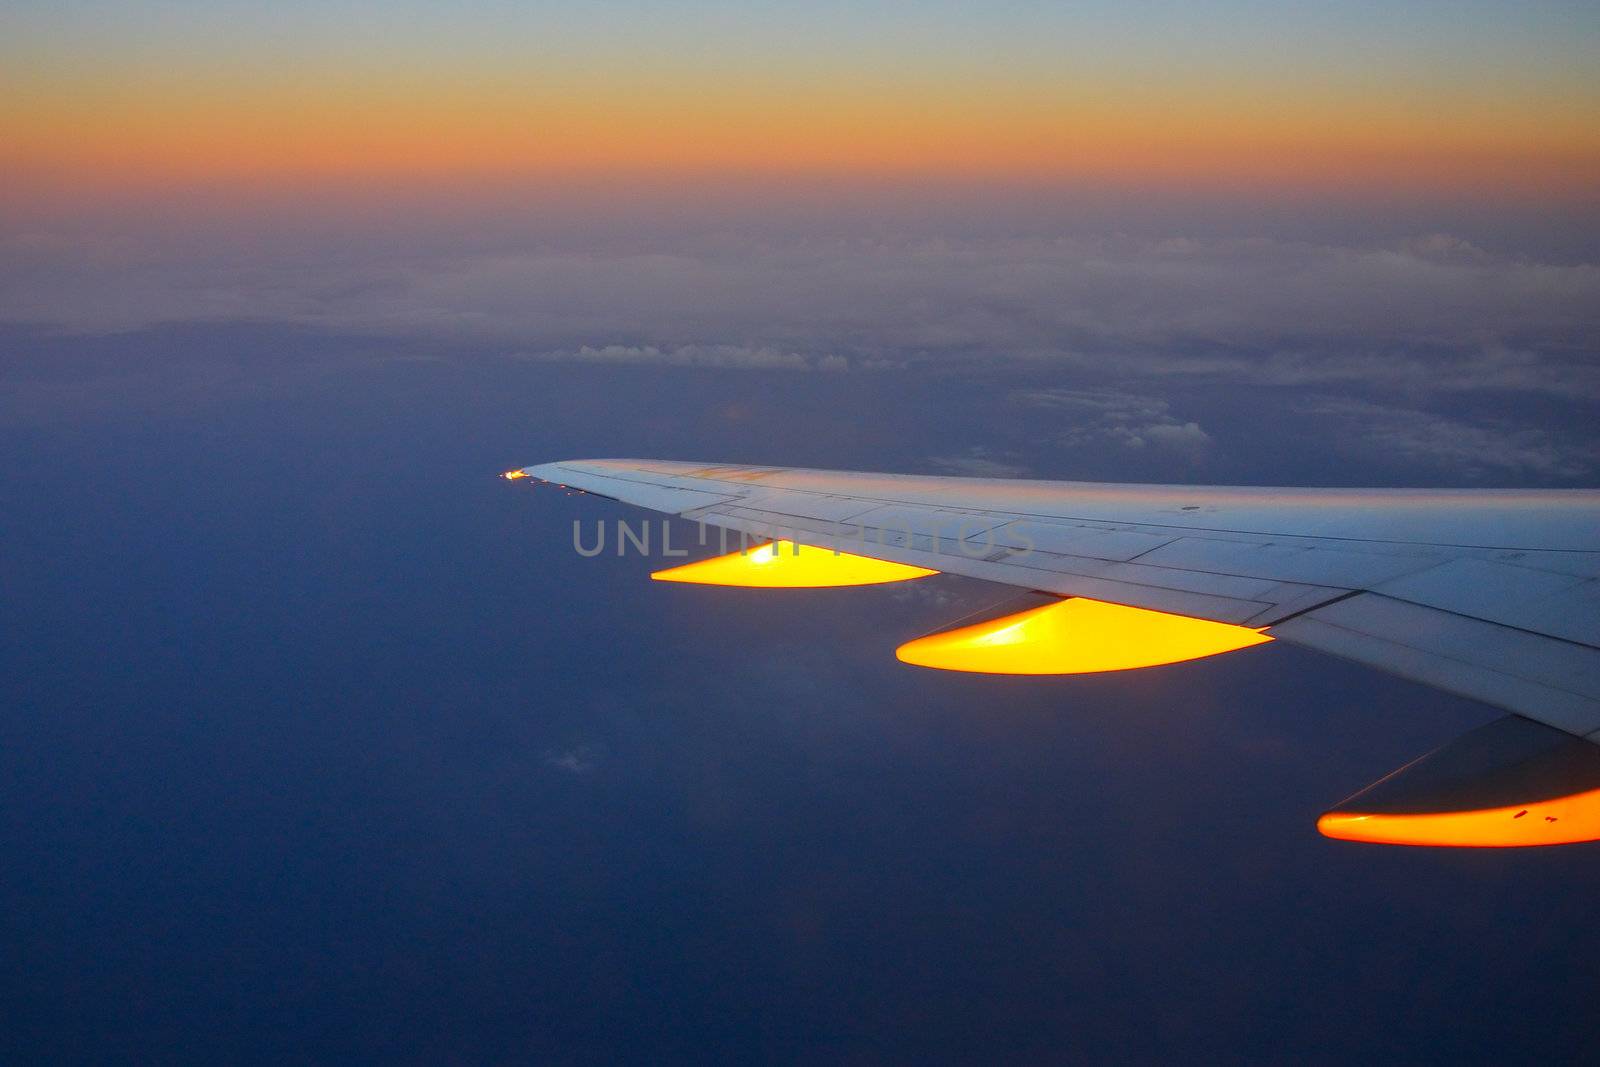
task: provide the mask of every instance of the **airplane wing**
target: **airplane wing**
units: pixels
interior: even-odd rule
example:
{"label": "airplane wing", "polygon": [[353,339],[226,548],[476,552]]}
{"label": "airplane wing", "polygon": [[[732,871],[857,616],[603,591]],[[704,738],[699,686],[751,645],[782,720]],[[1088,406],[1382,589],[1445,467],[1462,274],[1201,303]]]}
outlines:
{"label": "airplane wing", "polygon": [[[1600,838],[1600,492],[1584,490],[1373,490],[1140,485],[920,476],[642,460],[587,460],[535,465],[507,475],[547,481],[785,545],[799,544],[906,568],[897,578],[942,571],[1009,586],[1031,598],[901,648],[906,662],[996,673],[1063,673],[1174,662],[1274,638],[1333,654],[1505,709],[1512,721],[1488,740],[1471,735],[1410,765],[1323,817],[1329,836],[1423,844],[1539,844]],[[668,579],[766,585],[704,576],[660,574]],[[861,584],[829,580],[825,560],[820,578],[790,584]]]}

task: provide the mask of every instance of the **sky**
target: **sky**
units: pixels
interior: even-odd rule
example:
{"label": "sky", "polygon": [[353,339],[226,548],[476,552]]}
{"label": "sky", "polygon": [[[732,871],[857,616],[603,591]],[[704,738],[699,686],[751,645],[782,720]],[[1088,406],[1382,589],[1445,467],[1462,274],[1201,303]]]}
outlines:
{"label": "sky", "polygon": [[1600,19],[1586,3],[1100,3],[890,3],[482,3],[464,6],[354,3],[17,4],[9,7],[5,38],[7,156],[25,175],[114,186],[175,182],[297,180],[311,185],[359,176],[408,183],[432,177],[633,172],[675,181],[722,173],[951,174],[1128,180],[1164,185],[1264,182],[1316,187],[1391,185],[1592,201],[1600,145],[1592,121],[1598,95],[1591,65]]}
{"label": "sky", "polygon": [[1315,834],[1325,807],[1497,712],[1278,642],[1195,663],[1095,679],[959,678],[898,664],[893,647],[997,599],[984,584],[941,577],[904,587],[769,594],[652,584],[648,559],[574,556],[571,522],[643,517],[614,503],[501,482],[502,470],[565,458],[627,456],[964,475],[1200,484],[1593,488],[1600,480],[1600,14],[1586,4],[237,4],[18,3],[0,12],[0,789],[0,929],[12,963],[0,980],[0,1060],[954,1062],[1075,1058],[1556,1062],[1590,1048],[1593,847],[1484,853],[1359,847]]}

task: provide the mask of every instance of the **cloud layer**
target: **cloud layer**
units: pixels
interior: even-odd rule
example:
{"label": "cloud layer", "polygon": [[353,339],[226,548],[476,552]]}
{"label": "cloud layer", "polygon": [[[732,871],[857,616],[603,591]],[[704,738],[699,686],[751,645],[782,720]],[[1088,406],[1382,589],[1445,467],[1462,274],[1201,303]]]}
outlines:
{"label": "cloud layer", "polygon": [[1347,398],[1318,398],[1298,404],[1298,411],[1328,427],[1331,447],[1367,460],[1379,457],[1397,459],[1418,468],[1442,472],[1467,483],[1512,478],[1554,481],[1583,478],[1600,468],[1600,445],[1593,440],[1577,441],[1543,427],[1521,424],[1507,415],[1479,423],[1410,407],[1388,405]]}
{"label": "cloud layer", "polygon": [[1600,267],[1489,254],[1457,238],[1433,234],[1386,247],[1354,247],[1264,239],[1127,238],[823,240],[686,239],[647,250],[543,251],[392,258],[363,263],[169,257],[147,248],[88,244],[35,233],[8,240],[0,264],[0,319],[95,331],[127,329],[164,321],[264,320],[375,334],[490,343],[544,358],[829,369],[933,360],[1049,360],[1124,374],[1178,375],[1292,385],[1355,381],[1431,390],[1495,388],[1600,397]]}
{"label": "cloud layer", "polygon": [[[183,245],[131,238],[84,240],[42,232],[0,240],[0,321],[99,334],[172,322],[255,322],[373,338],[409,357],[471,352],[526,360],[760,371],[912,374],[925,381],[947,373],[989,382],[1027,427],[1027,440],[1007,438],[1002,411],[971,435],[923,454],[933,470],[1008,477],[1042,469],[1036,444],[1075,456],[1123,457],[1156,477],[1216,477],[1243,435],[1315,433],[1331,453],[1473,484],[1510,479],[1550,484],[1588,478],[1600,465],[1591,411],[1600,396],[1600,265],[1494,253],[1447,233],[1365,245],[1264,238],[1089,236],[866,237],[698,228],[681,233],[540,240],[523,234],[498,251],[452,249],[443,240],[423,250]],[[20,422],[87,388],[22,377],[0,384],[0,416]],[[139,386],[113,374],[99,393],[119,404]]]}

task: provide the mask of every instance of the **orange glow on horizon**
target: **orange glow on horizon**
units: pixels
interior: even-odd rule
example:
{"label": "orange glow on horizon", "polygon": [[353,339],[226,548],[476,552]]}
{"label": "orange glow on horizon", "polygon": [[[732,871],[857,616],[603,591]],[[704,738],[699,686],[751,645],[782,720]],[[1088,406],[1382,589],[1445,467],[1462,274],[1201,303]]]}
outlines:
{"label": "orange glow on horizon", "polygon": [[1203,658],[1273,640],[1259,630],[1079,598],[1070,598],[1008,616],[922,637],[899,647],[895,655],[904,663],[940,669],[993,674],[1042,675],[1107,672],[1155,666]]}
{"label": "orange glow on horizon", "polygon": [[940,572],[898,563],[782,540],[655,572],[650,577],[659,581],[760,588],[816,588],[881,584],[930,576]]}
{"label": "orange glow on horizon", "polygon": [[1342,840],[1401,845],[1463,847],[1513,847],[1554,845],[1600,840],[1600,789],[1521,805],[1466,811],[1410,814],[1375,814],[1333,811],[1320,816],[1316,828],[1326,837]]}
{"label": "orange glow on horizon", "polygon": [[787,82],[731,87],[680,79],[646,91],[624,85],[504,85],[331,84],[179,86],[106,84],[88,77],[0,106],[0,163],[15,174],[138,185],[200,179],[243,181],[537,177],[643,173],[664,177],[763,175],[1086,179],[1176,184],[1252,181],[1308,187],[1381,186],[1532,191],[1591,198],[1600,178],[1600,134],[1581,108],[1554,109],[1531,101],[1498,104],[1337,97],[1293,99],[1243,90],[1181,93],[1065,82],[966,92],[959,87]]}

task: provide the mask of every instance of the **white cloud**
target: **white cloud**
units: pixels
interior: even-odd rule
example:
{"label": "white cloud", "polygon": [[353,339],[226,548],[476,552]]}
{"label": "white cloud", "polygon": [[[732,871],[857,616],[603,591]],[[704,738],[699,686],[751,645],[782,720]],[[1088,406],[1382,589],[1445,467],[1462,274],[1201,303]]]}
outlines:
{"label": "white cloud", "polygon": [[1153,424],[1140,428],[1137,432],[1146,440],[1163,446],[1181,450],[1190,450],[1203,448],[1212,442],[1212,437],[1196,423],[1191,421],[1184,423],[1170,422]]}
{"label": "white cloud", "polygon": [[585,745],[569,750],[547,753],[544,758],[545,765],[573,775],[582,775],[591,772],[598,764],[598,751],[592,746]]}
{"label": "white cloud", "polygon": [[1469,422],[1421,410],[1346,398],[1323,398],[1299,404],[1301,413],[1330,420],[1336,430],[1342,422],[1346,431],[1329,434],[1329,447],[1368,460],[1395,460],[1432,468],[1467,481],[1580,478],[1593,473],[1600,464],[1600,449],[1591,443],[1573,444],[1546,429],[1505,423]]}
{"label": "white cloud", "polygon": [[1159,398],[1111,390],[1078,390],[1057,388],[1016,391],[1012,395],[1013,401],[1026,406],[1051,409],[1062,413],[1064,425],[1060,440],[1067,445],[1085,444],[1098,439],[1112,440],[1130,448],[1140,449],[1149,445],[1197,456],[1213,442],[1211,436],[1197,422],[1180,420],[1169,414],[1169,403]]}

